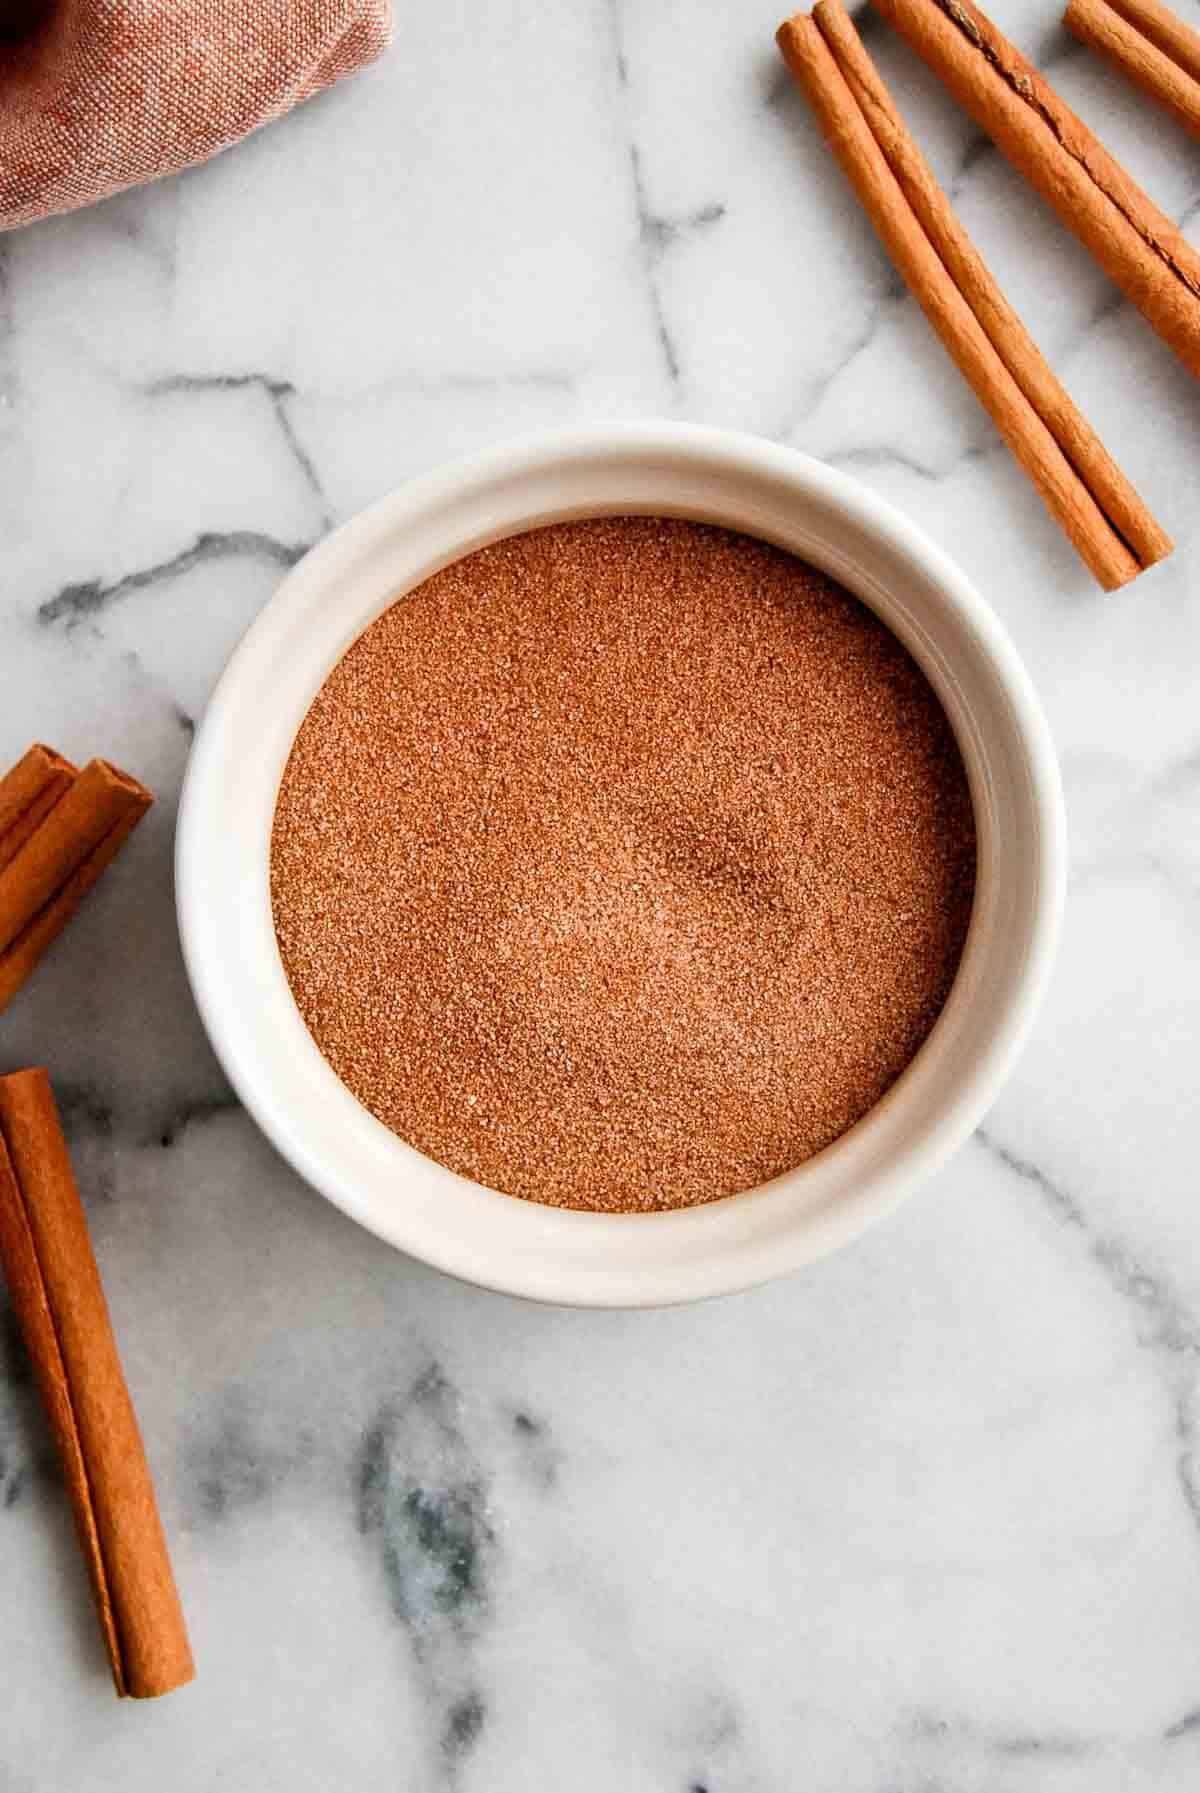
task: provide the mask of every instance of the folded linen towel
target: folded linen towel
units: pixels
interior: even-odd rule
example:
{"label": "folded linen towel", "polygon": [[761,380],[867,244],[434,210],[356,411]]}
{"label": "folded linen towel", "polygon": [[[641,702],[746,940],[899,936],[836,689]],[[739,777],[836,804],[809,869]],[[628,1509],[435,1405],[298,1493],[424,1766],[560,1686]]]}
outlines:
{"label": "folded linen towel", "polygon": [[390,36],[391,0],[0,0],[0,230],[85,205],[125,188],[203,161],[377,56]]}

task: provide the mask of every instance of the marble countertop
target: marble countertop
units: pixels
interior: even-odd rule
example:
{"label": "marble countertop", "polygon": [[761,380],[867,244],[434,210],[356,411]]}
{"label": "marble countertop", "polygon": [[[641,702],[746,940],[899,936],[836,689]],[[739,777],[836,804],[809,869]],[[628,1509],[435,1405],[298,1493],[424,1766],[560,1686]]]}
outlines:
{"label": "marble countertop", "polygon": [[[1199,390],[899,44],[875,26],[871,42],[976,237],[1053,362],[1179,545],[1175,557],[1120,595],[1102,596],[1055,529],[895,281],[776,61],[766,0],[443,4],[400,6],[396,45],[380,64],[197,172],[0,240],[0,761],[36,737],[127,764],[163,799],[59,950],[0,1024],[0,1065],[52,1065],[162,1498],[201,1671],[194,1688],[148,1707],[113,1701],[47,1444],[15,1346],[0,1361],[0,1787],[7,1793],[383,1788],[651,1793],[1184,1793],[1200,1784],[1200,1252],[1196,1088],[1200,1041]],[[650,413],[737,426],[824,456],[897,502],[962,563],[1002,613],[1041,690],[1064,763],[1074,871],[1061,961],[1036,1035],[985,1128],[902,1214],[796,1279],[700,1308],[632,1315],[546,1311],[459,1286],[387,1250],[299,1184],[235,1105],[202,1035],[180,966],[170,887],[173,810],[194,726],[231,647],[292,562],[335,523],[417,471],[523,429]],[[1198,150],[1059,33],[1051,4],[1007,0],[999,16],[1169,212],[1200,225]]]}

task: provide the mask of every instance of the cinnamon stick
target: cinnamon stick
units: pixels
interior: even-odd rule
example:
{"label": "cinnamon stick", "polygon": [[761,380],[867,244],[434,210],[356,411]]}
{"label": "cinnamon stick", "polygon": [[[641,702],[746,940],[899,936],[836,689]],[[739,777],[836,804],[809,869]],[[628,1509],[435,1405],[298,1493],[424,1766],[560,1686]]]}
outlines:
{"label": "cinnamon stick", "polygon": [[48,1078],[40,1068],[0,1077],[0,1263],[60,1454],[66,1484],[118,1695],[140,1698],[164,1694],[193,1678],[194,1666],[139,1430],[123,1374],[103,1291]]}
{"label": "cinnamon stick", "polygon": [[0,871],[6,866],[77,777],[76,767],[52,749],[35,743],[0,782]]}
{"label": "cinnamon stick", "polygon": [[1188,26],[1160,0],[1110,0],[1111,7],[1194,80],[1200,83],[1200,33]]}
{"label": "cinnamon stick", "polygon": [[945,346],[1047,504],[1101,584],[1113,590],[1170,550],[1170,543],[1055,379],[968,238],[911,137],[838,0],[824,0],[811,18],[799,14],[781,25],[776,39],[787,64],[806,91],[830,146],[897,267]]}
{"label": "cinnamon stick", "polygon": [[1042,77],[971,0],[871,0],[877,11],[890,20],[996,145],[1052,207],[1193,374],[1200,374],[1200,256]]}
{"label": "cinnamon stick", "polygon": [[102,760],[94,760],[80,773],[48,749],[34,747],[4,780],[0,792],[0,824],[10,811],[13,818],[7,831],[0,830],[0,1012],[22,985],[153,802],[152,795],[138,781]]}
{"label": "cinnamon stick", "polygon": [[1071,0],[1063,19],[1067,28],[1081,42],[1105,56],[1124,75],[1193,133],[1200,136],[1200,37],[1154,0],[1120,0],[1120,4],[1109,4],[1107,0]]}

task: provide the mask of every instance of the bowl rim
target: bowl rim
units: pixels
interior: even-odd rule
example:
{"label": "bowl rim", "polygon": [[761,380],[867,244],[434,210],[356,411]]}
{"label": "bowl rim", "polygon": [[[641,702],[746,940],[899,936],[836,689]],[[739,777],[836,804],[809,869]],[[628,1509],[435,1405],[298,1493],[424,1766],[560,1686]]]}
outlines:
{"label": "bowl rim", "polygon": [[[994,1098],[1029,1030],[1052,965],[1065,900],[1066,836],[1061,780],[1048,726],[1017,651],[994,613],[952,560],[894,506],[840,470],[761,438],[701,425],[652,420],[641,423],[576,427],[522,436],[411,480],[337,527],[290,570],[234,649],[197,730],[179,804],[175,860],[178,923],[185,967],[205,1030],[240,1101],[285,1160],[330,1201],[388,1243],[462,1280],[512,1295],[573,1306],[632,1307],[667,1305],[746,1288],[793,1270],[855,1237],[897,1205],[969,1136]],[[911,572],[986,666],[1023,757],[1017,799],[1026,806],[1029,909],[997,1014],[977,1063],[958,1070],[953,1099],[929,1110],[894,1161],[873,1160],[862,1140],[905,1106],[952,1007],[958,1016],[970,998],[960,987],[975,944],[976,920],[946,1009],[913,1063],[869,1115],[815,1158],[752,1191],[683,1210],[613,1215],[541,1207],[476,1185],[413,1151],[362,1109],[323,1061],[295,1007],[290,1049],[320,1086],[323,1117],[281,1099],[285,1053],[257,1052],[249,1035],[253,1006],[233,969],[233,948],[210,912],[214,899],[236,930],[238,907],[231,879],[212,876],[231,738],[247,729],[302,602],[448,506],[495,493],[501,509],[525,483],[590,466],[624,468],[659,462],[713,480],[760,480],[828,513],[843,537],[844,566],[832,541],[808,550],[877,610],[923,663],[960,732],[937,649],[914,620],[906,637],[902,600],[865,576],[850,556],[863,546]],[[385,1200],[359,1186],[329,1147],[329,1134],[355,1138],[395,1175],[419,1176],[440,1202],[461,1208],[460,1226],[447,1226],[430,1201],[415,1210],[389,1185]],[[863,1174],[833,1200],[794,1201],[790,1222],[759,1228],[751,1245],[728,1217],[757,1203],[784,1204],[802,1186],[811,1194],[832,1163],[848,1171],[856,1154]],[[356,622],[344,626],[317,684],[374,617],[435,570],[489,540],[549,519],[535,506],[524,522],[512,520],[450,548]],[[248,967],[255,982],[284,975],[260,956]],[[261,900],[271,833],[267,818],[263,865],[253,872]],[[311,701],[311,690],[294,715],[288,745]],[[558,515],[605,514],[566,506]],[[251,919],[261,936],[261,901]],[[674,514],[705,514],[702,503]]]}

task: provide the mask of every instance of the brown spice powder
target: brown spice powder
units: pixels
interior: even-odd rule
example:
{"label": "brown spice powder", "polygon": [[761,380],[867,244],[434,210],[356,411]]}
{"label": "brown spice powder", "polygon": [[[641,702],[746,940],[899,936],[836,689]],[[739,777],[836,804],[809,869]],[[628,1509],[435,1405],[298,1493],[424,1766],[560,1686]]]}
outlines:
{"label": "brown spice powder", "polygon": [[923,674],[882,622],[837,584],[787,553],[719,528],[678,520],[617,517],[547,527],[491,545],[432,577],[368,628],[331,674],[300,729],[282,781],[272,841],[272,891],[278,943],[297,1004],[321,1051],[358,1100],[401,1136],[453,1170],[513,1195],[579,1209],[653,1210],[711,1201],[793,1168],[837,1138],[875,1104],[911,1060],[943,1007],[963,948],[974,893],[975,831],[965,772],[950,727]]}

